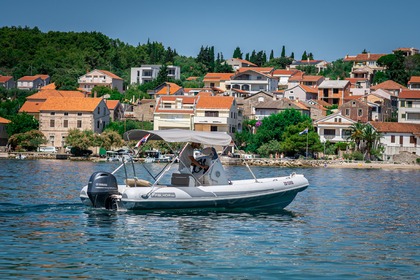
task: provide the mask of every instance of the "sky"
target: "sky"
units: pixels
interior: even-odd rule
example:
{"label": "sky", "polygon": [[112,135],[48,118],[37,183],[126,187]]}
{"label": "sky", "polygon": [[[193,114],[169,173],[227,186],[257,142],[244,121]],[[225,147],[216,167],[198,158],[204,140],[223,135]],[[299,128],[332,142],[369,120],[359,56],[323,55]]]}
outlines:
{"label": "sky", "polygon": [[170,47],[180,55],[196,57],[202,46],[214,46],[215,53],[222,53],[225,59],[231,58],[236,47],[240,47],[244,59],[246,53],[265,51],[268,57],[273,49],[275,57],[279,57],[284,45],[287,56],[293,52],[296,59],[300,59],[304,51],[314,54],[314,59],[333,61],[349,55],[356,55],[365,50],[373,53],[386,54],[399,47],[414,47],[420,50],[420,1],[416,0],[394,1],[386,0],[317,0],[286,1],[282,0],[244,0],[240,1],[218,0],[203,1],[199,0],[149,0],[89,1],[73,0],[69,1],[47,0],[39,2],[20,0],[18,1],[4,1],[1,6],[0,26],[20,26],[37,27],[43,32],[53,31],[100,32],[109,37],[134,46],[147,43],[148,39],[152,42],[161,42],[165,48]]}

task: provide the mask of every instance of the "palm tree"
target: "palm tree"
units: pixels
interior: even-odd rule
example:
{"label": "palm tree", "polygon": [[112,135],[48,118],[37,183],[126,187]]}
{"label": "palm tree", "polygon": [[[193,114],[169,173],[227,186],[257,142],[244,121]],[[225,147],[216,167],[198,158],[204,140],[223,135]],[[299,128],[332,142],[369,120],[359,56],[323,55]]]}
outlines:
{"label": "palm tree", "polygon": [[350,129],[350,134],[348,137],[348,138],[356,143],[355,151],[356,149],[356,151],[360,149],[360,144],[363,139],[363,132],[365,125],[365,124],[358,122],[353,124],[349,127]]}
{"label": "palm tree", "polygon": [[364,127],[363,131],[362,140],[365,142],[366,146],[366,159],[370,160],[371,158],[371,153],[372,149],[374,149],[378,147],[380,138],[383,136],[375,130],[370,124],[366,124]]}

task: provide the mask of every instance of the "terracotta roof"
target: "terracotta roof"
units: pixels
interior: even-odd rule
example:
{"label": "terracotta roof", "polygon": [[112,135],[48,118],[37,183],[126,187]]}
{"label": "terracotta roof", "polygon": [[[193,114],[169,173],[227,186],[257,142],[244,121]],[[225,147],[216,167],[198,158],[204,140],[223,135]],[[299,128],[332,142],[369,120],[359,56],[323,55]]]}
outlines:
{"label": "terracotta roof", "polygon": [[35,101],[27,100],[22,106],[19,110],[19,112],[35,113],[39,113],[40,109],[40,108],[44,102]]}
{"label": "terracotta roof", "polygon": [[44,80],[45,80],[50,77],[48,76],[50,75],[42,74],[39,74],[35,75],[35,77],[39,77]]}
{"label": "terracotta roof", "polygon": [[273,75],[291,75],[289,76],[296,74],[296,73],[301,71],[297,70],[290,70],[280,69],[276,69],[275,71],[274,69]]}
{"label": "terracotta roof", "polygon": [[386,55],[388,54],[373,54],[367,53],[365,54],[359,54],[355,56],[346,56],[344,59],[344,61],[376,61],[381,57]]}
{"label": "terracotta roof", "polygon": [[370,122],[370,123],[377,131],[385,133],[387,132],[408,133],[419,134],[420,132],[420,124],[407,123],[389,122]]}
{"label": "terracotta roof", "polygon": [[267,74],[273,71],[275,69],[272,67],[242,67],[238,69],[236,73],[240,73],[245,72],[250,70],[262,73]]}
{"label": "terracotta roof", "polygon": [[40,78],[42,79],[41,77],[37,76],[24,76],[19,79],[17,80],[20,81],[33,81]]}
{"label": "terracotta roof", "polygon": [[230,80],[230,78],[235,74],[233,73],[208,73],[204,76],[203,80],[204,82],[207,81],[223,81]]}
{"label": "terracotta roof", "polygon": [[420,76],[412,76],[408,82],[408,84],[415,83],[420,83]]}
{"label": "terracotta roof", "polygon": [[4,76],[0,75],[0,83],[4,83],[10,80],[10,79],[14,79],[13,78],[12,76]]}
{"label": "terracotta roof", "polygon": [[371,87],[371,89],[375,90],[378,89],[384,89],[393,90],[406,89],[406,87],[392,80],[388,80],[386,81]]}
{"label": "terracotta roof", "polygon": [[92,112],[96,109],[99,104],[103,99],[101,98],[77,97],[49,97],[43,104],[40,109],[40,111],[71,111],[88,112]]}
{"label": "terracotta roof", "polygon": [[196,108],[199,109],[230,109],[234,101],[234,97],[228,96],[200,96],[197,103]]}
{"label": "terracotta roof", "polygon": [[307,92],[312,93],[318,94],[318,88],[316,87],[312,87],[304,85],[299,85],[303,90]]}
{"label": "terracotta roof", "polygon": [[55,90],[56,88],[55,83],[51,83],[47,85],[40,88],[40,90]]}
{"label": "terracotta roof", "polygon": [[116,106],[121,102],[118,100],[106,100],[106,104],[108,108],[108,109],[112,110],[116,108]]}
{"label": "terracotta roof", "polygon": [[116,79],[123,80],[123,79],[111,72],[104,70],[96,70],[101,72],[103,73],[108,76],[109,76],[114,79]]}
{"label": "terracotta roof", "polygon": [[420,91],[418,90],[404,90],[400,92],[398,96],[400,100],[401,99],[420,99]]}
{"label": "terracotta roof", "polygon": [[193,81],[198,79],[199,78],[195,76],[191,76],[186,79],[188,81]]}
{"label": "terracotta roof", "polygon": [[45,89],[27,97],[27,100],[40,99],[46,99],[50,97],[83,97],[85,96],[84,93],[83,93],[79,91],[66,91],[49,89]]}
{"label": "terracotta roof", "polygon": [[232,58],[232,60],[236,60],[242,63],[249,64],[250,65],[257,66],[257,65],[249,61],[242,59],[236,58]]}
{"label": "terracotta roof", "polygon": [[7,124],[11,122],[10,120],[0,117],[0,123],[3,124]]}
{"label": "terracotta roof", "polygon": [[154,94],[164,94],[164,95],[168,94],[168,85],[169,87],[169,94],[173,94],[177,92],[177,91],[181,89],[182,88],[178,85],[174,83],[166,82],[166,85],[164,86],[158,91]]}

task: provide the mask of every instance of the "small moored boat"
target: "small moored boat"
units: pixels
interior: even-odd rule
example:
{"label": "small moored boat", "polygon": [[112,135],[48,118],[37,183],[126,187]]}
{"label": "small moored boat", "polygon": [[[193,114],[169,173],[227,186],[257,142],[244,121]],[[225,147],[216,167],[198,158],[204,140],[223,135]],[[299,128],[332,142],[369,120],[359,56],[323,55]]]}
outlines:
{"label": "small moored boat", "polygon": [[[131,160],[125,161],[112,173],[99,171],[92,174],[87,185],[82,188],[80,195],[82,202],[87,206],[117,210],[185,209],[194,208],[209,209],[222,208],[226,209],[239,208],[253,209],[272,208],[284,208],[292,202],[298,193],[306,189],[309,184],[304,175],[294,173],[287,176],[257,179],[249,167],[248,167],[254,179],[234,180],[229,179],[221,163],[214,146],[228,146],[232,140],[229,134],[218,132],[205,132],[174,129],[158,131],[131,130],[124,134],[124,140],[140,140],[145,138],[149,140],[163,140],[168,143],[175,142],[195,142],[209,146],[201,151],[201,156],[195,159],[201,164],[209,166],[207,170],[194,168],[190,174],[174,172],[170,175],[170,183],[164,184],[160,182],[164,174],[168,173],[178,156],[168,163],[157,176],[153,176],[155,182],[151,182],[135,177],[136,164]],[[133,169],[134,176],[130,178],[126,175],[123,182],[117,182],[117,177],[113,174],[123,167],[125,171],[130,165]]]}

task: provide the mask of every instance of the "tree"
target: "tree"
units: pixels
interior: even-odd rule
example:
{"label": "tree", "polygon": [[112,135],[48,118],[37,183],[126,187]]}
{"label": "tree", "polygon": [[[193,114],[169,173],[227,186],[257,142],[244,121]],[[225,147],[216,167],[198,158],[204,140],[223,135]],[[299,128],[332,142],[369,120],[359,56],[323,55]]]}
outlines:
{"label": "tree", "polygon": [[32,116],[24,112],[25,113],[20,113],[14,116],[12,116],[11,121],[6,127],[6,130],[9,136],[11,136],[18,133],[24,133],[33,130],[38,130],[39,128],[39,122]]}
{"label": "tree", "polygon": [[66,138],[66,142],[68,145],[81,150],[88,150],[90,146],[91,147],[96,146],[97,142],[97,140],[92,130],[84,130],[82,131],[78,129],[68,129],[68,134]]}
{"label": "tree", "polygon": [[307,60],[308,58],[306,51],[306,49],[302,55],[301,61],[302,60]]}
{"label": "tree", "polygon": [[107,150],[109,150],[113,147],[117,147],[115,148],[121,147],[125,144],[121,136],[118,132],[111,130],[107,130],[105,131],[99,135],[98,140],[97,140],[99,145]]}
{"label": "tree", "polygon": [[283,58],[286,57],[285,46],[283,45],[281,53],[281,57]]}
{"label": "tree", "polygon": [[370,124],[366,124],[363,129],[362,138],[365,143],[366,149],[366,159],[371,161],[372,157],[372,150],[378,147],[379,146],[379,142],[382,135],[375,130]]}
{"label": "tree", "polygon": [[379,58],[377,62],[378,65],[381,66],[385,67],[384,73],[386,77],[387,78],[396,82],[403,85],[406,85],[409,79],[408,73],[405,69],[404,64],[405,59],[402,52],[398,51],[393,54],[386,55]]}
{"label": "tree", "polygon": [[269,60],[275,59],[274,58],[274,53],[272,49],[270,53]]}
{"label": "tree", "polygon": [[349,139],[355,142],[355,149],[356,151],[360,150],[360,144],[363,139],[363,134],[364,126],[366,126],[362,123],[358,122],[353,124],[349,127],[350,133],[350,134],[347,139]]}
{"label": "tree", "polygon": [[242,53],[239,46],[237,47],[235,48],[237,49],[235,49],[232,57],[235,58],[242,59],[243,54]]}
{"label": "tree", "polygon": [[12,150],[14,150],[19,147],[24,149],[28,151],[36,151],[39,146],[47,143],[47,140],[44,134],[38,130],[34,129],[23,133],[18,133],[13,135],[9,138],[8,142],[11,146]]}
{"label": "tree", "polygon": [[322,70],[319,74],[323,76],[329,78],[333,80],[337,80],[338,79],[343,80],[348,77],[352,67],[352,62],[344,62],[343,59],[339,59],[327,65],[326,69]]}

